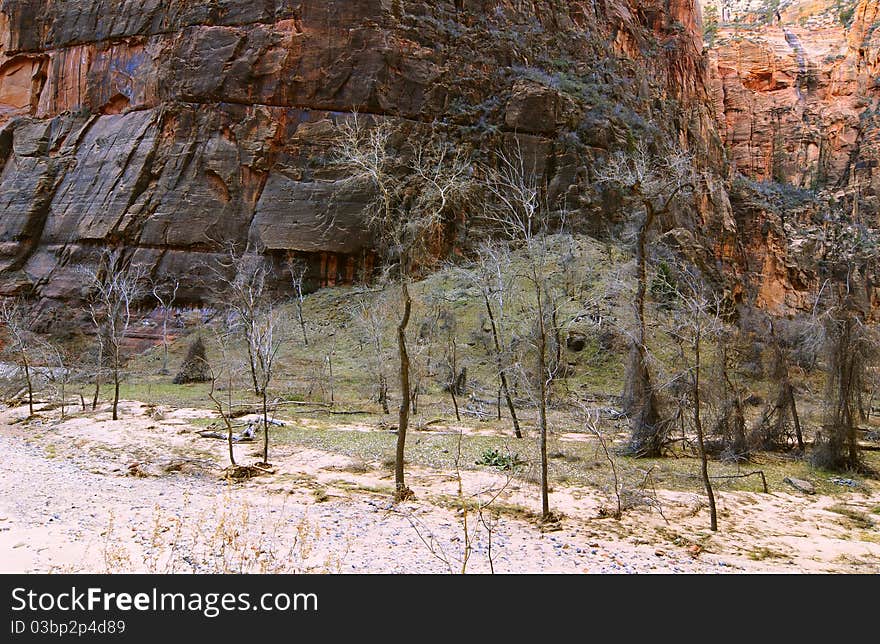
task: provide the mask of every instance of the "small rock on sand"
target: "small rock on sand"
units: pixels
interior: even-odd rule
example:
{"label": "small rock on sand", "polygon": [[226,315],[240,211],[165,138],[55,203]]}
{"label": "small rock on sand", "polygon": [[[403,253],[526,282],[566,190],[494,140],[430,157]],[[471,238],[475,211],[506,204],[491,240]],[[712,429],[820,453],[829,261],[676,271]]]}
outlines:
{"label": "small rock on sand", "polygon": [[805,480],[791,477],[784,478],[784,482],[796,489],[806,494],[815,494],[816,492],[814,485],[810,482]]}

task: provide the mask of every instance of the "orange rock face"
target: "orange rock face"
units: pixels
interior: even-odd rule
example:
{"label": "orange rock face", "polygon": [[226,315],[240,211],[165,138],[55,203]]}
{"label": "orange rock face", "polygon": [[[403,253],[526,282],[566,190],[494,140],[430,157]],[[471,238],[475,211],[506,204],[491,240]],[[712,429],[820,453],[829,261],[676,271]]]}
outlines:
{"label": "orange rock face", "polygon": [[757,180],[775,180],[806,188],[843,188],[857,186],[872,193],[880,187],[880,176],[875,168],[878,161],[878,122],[875,115],[880,97],[878,78],[878,0],[860,0],[845,25],[841,20],[837,2],[784,2],[780,20],[748,23],[749,13],[739,15],[743,22],[721,24],[713,47],[709,50],[710,85],[720,133],[735,169]]}
{"label": "orange rock face", "polygon": [[120,244],[155,276],[187,275],[180,299],[198,302],[223,243],[257,241],[279,265],[291,253],[309,260],[315,284],[344,282],[371,268],[363,212],[372,195],[327,168],[326,159],[337,123],[355,110],[392,121],[407,133],[436,119],[476,147],[514,143],[530,157],[556,199],[566,199],[574,217],[586,222],[606,216],[605,205],[590,193],[590,165],[600,154],[652,132],[684,142],[707,164],[721,162],[710,111],[695,0],[534,1],[478,0],[388,2],[384,0],[215,0],[1,0],[0,5],[0,293],[25,292],[59,302],[77,295],[80,284],[73,266],[94,261],[103,247]]}
{"label": "orange rock face", "polygon": [[[825,1],[819,0],[782,0],[778,14],[766,12],[768,4],[754,0],[705,0],[702,7],[714,6],[721,21],[707,55],[712,106],[733,176],[739,173],[758,183],[734,180],[730,193],[738,242],[725,259],[728,270],[739,277],[757,306],[780,313],[812,309],[823,281],[818,266],[832,254],[822,223],[828,211],[821,201],[839,200],[850,216],[875,226],[880,208],[880,70],[880,0]],[[868,289],[877,297],[876,276],[868,276]]]}

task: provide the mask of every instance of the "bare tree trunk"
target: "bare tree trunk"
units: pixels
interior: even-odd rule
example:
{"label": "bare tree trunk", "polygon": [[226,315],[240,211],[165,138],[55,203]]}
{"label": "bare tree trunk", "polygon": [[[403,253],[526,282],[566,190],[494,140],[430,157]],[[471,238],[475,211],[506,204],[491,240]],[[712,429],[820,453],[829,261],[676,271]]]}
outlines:
{"label": "bare tree trunk", "polygon": [[854,319],[849,313],[846,318],[844,340],[849,353],[843,360],[843,369],[845,369],[845,375],[841,377],[841,399],[845,401],[845,437],[849,463],[854,467],[860,462],[857,439],[857,426],[853,412],[853,399],[858,395],[858,391],[861,386],[861,380],[856,372],[862,367],[858,363],[861,358],[851,354],[858,351],[858,338],[854,338]]}
{"label": "bare tree trunk", "polygon": [[[502,391],[503,391],[514,428],[516,438],[522,438],[522,435],[514,404],[509,389],[506,376],[506,372],[503,366],[500,341],[495,320],[493,311],[488,298],[484,293],[484,301],[490,321],[492,331],[495,350],[497,367]],[[500,407],[499,409],[499,419],[500,417]]]}
{"label": "bare tree trunk", "polygon": [[[61,398],[60,413],[60,419],[64,422],[66,409],[65,403],[66,393],[66,375],[62,370],[62,379],[60,383],[60,394]],[[61,370],[65,369],[62,365]]]}
{"label": "bare tree trunk", "polygon": [[551,317],[552,329],[555,346],[554,365],[553,372],[557,374],[563,373],[562,370],[562,349],[561,334],[558,322],[558,316],[555,306],[551,313]]}
{"label": "bare tree trunk", "polygon": [[516,438],[522,438],[522,434],[518,418],[516,414],[516,410],[513,401],[509,388],[505,372],[501,370],[500,377],[501,387],[503,391],[508,408],[513,424]]}
{"label": "bare tree trunk", "polygon": [[404,460],[406,433],[408,428],[410,404],[410,363],[406,341],[406,329],[410,318],[412,302],[405,276],[401,283],[401,291],[404,308],[403,315],[397,328],[398,349],[399,353],[400,400],[395,465],[396,500],[405,500],[412,492],[406,487],[404,477]]}
{"label": "bare tree trunk", "polygon": [[168,367],[169,349],[167,335],[167,330],[168,308],[163,306],[163,325],[162,329],[163,347],[163,360],[161,374],[168,374]]}
{"label": "bare tree trunk", "polygon": [[263,387],[261,391],[262,405],[262,410],[264,430],[263,451],[263,463],[267,465],[269,464],[268,457],[269,433],[269,428],[267,406],[267,388]]}
{"label": "bare tree trunk", "polygon": [[388,389],[387,380],[384,375],[380,375],[379,380],[379,403],[381,404],[384,414],[390,413],[388,405]]}
{"label": "bare tree trunk", "polygon": [[260,396],[260,389],[257,376],[257,371],[256,362],[257,358],[254,353],[253,349],[248,342],[248,353],[250,372],[254,393]]}
{"label": "bare tree trunk", "polygon": [[333,371],[332,362],[332,353],[327,355],[329,381],[330,401],[331,405],[335,404],[334,383]]}
{"label": "bare tree trunk", "polygon": [[[91,406],[93,412],[96,408],[98,401],[101,383],[101,373],[103,365],[103,341],[99,341],[97,362],[95,376],[95,388]],[[100,333],[99,329],[98,333]]]}
{"label": "bare tree trunk", "polygon": [[461,421],[460,413],[455,392],[454,387],[450,388],[450,393],[452,401],[454,408],[455,415],[458,422],[462,422]]}
{"label": "bare tree trunk", "polygon": [[456,395],[459,388],[459,381],[457,371],[457,345],[454,335],[451,342],[452,351],[450,363],[451,373],[451,382],[449,388],[451,398],[454,408],[456,418],[459,423],[461,419]]}
{"label": "bare tree trunk", "polygon": [[539,407],[541,466],[541,480],[542,520],[548,520],[552,518],[549,506],[548,462],[547,451],[547,376],[546,354],[547,346],[547,331],[545,323],[545,316],[541,294],[541,287],[536,274],[535,279],[539,326],[538,349]]}
{"label": "bare tree trunk", "polygon": [[737,460],[748,452],[748,445],[745,433],[745,421],[741,396],[730,377],[729,368],[729,358],[727,350],[726,340],[723,336],[718,343],[720,363],[724,392],[725,404],[724,415],[730,414],[732,409],[732,418],[728,418],[729,435],[726,439],[730,442],[727,446],[733,453]]}
{"label": "bare tree trunk", "polygon": [[[227,413],[224,413],[222,402],[216,398],[216,377],[212,376],[211,383],[211,389],[209,393],[209,397],[220,415],[227,429],[227,441],[230,463],[233,467],[236,465],[233,448],[233,428]],[[229,409],[231,412],[231,404]]]}
{"label": "bare tree trunk", "polygon": [[115,352],[113,369],[114,391],[114,396],[112,408],[112,420],[118,420],[118,408],[120,387],[119,364],[118,347]]}
{"label": "bare tree trunk", "polygon": [[708,463],[704,440],[704,435],[701,414],[700,379],[701,371],[701,331],[697,329],[694,339],[694,379],[693,383],[694,417],[694,423],[697,434],[701,460],[701,474],[709,502],[710,512],[710,529],[716,532],[718,528],[716,503],[708,472]]}
{"label": "bare tree trunk", "polygon": [[785,385],[788,397],[788,403],[790,407],[794,427],[799,450],[803,454],[805,450],[805,445],[802,432],[794,395],[793,387],[786,375],[786,381]]}
{"label": "bare tree trunk", "polygon": [[305,346],[309,345],[307,333],[306,328],[306,324],[304,319],[302,303],[302,294],[300,290],[297,295],[297,299],[296,303],[297,309],[298,320],[300,324],[303,340]]}
{"label": "bare tree trunk", "polygon": [[378,390],[377,400],[381,406],[384,414],[389,414],[390,412],[388,405],[388,388],[387,379],[384,372],[383,366],[383,358],[380,338],[378,333],[374,333],[373,341],[374,345],[376,360],[376,370]]}
{"label": "bare tree trunk", "polygon": [[647,203],[646,208],[646,218],[639,230],[636,251],[637,275],[637,289],[635,301],[635,309],[637,326],[636,333],[630,352],[629,364],[626,376],[626,390],[624,396],[624,408],[631,418],[630,452],[639,457],[655,457],[660,455],[663,441],[662,430],[657,407],[656,396],[647,366],[645,304],[647,289],[647,236],[654,217],[653,208]]}
{"label": "bare tree trunk", "polygon": [[24,351],[22,351],[22,356],[27,388],[28,394],[29,415],[34,416],[33,387],[29,362]]}

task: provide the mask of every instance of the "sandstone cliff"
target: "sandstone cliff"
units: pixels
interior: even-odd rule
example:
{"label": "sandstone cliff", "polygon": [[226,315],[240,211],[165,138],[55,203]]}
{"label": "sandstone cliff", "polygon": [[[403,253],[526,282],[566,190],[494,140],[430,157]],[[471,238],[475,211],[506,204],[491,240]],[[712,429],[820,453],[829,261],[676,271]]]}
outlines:
{"label": "sandstone cliff", "polygon": [[[261,242],[279,262],[289,252],[309,258],[314,276],[324,283],[353,278],[361,269],[370,244],[359,215],[368,196],[326,171],[322,164],[336,121],[355,110],[400,122],[403,128],[438,119],[479,144],[517,136],[557,195],[569,195],[581,221],[603,218],[609,207],[590,190],[590,163],[605,150],[648,135],[670,137],[691,148],[702,162],[720,166],[722,155],[710,113],[698,13],[692,0],[599,0],[584,2],[489,0],[422,2],[395,0],[93,0],[2,0],[0,16],[0,292],[27,292],[59,302],[78,295],[77,263],[92,261],[107,245],[122,245],[155,275],[178,274],[188,277],[181,299],[195,301],[203,295],[198,282],[215,253],[228,240]],[[701,212],[706,217],[727,199],[715,184]]]}
{"label": "sandstone cliff", "polygon": [[814,0],[782,0],[777,17],[772,3],[761,0],[703,0],[703,9],[716,8],[719,28],[707,38],[710,92],[721,137],[735,177],[730,194],[737,229],[736,246],[724,248],[727,266],[760,306],[779,312],[811,309],[822,284],[817,267],[830,250],[825,231],[829,212],[843,213],[869,226],[875,226],[880,211],[878,162],[880,158],[880,87],[878,67],[880,4],[877,0],[828,1]]}
{"label": "sandstone cliff", "polygon": [[878,59],[880,40],[875,32],[880,18],[880,4],[875,0],[862,0],[847,3],[809,0],[782,2],[779,19],[766,13],[767,2],[720,2],[705,0],[703,5],[727,6],[731,21],[722,21],[709,53],[712,93],[720,133],[736,170],[757,180],[775,180],[806,188],[844,188],[857,185],[870,190],[868,201],[876,205],[874,192],[879,186],[880,175],[876,171],[880,125],[876,116],[880,94]]}

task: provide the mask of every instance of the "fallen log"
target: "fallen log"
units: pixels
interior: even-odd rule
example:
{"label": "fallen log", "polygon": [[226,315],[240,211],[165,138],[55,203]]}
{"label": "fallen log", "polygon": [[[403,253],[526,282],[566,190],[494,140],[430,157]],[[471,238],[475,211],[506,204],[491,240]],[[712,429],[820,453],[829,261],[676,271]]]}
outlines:
{"label": "fallen log", "polygon": [[763,471],[758,470],[747,473],[736,475],[723,475],[711,476],[708,478],[715,479],[729,479],[744,478],[752,476],[760,476],[762,482],[763,488],[763,493],[768,493],[769,491],[765,475],[764,475]]}

